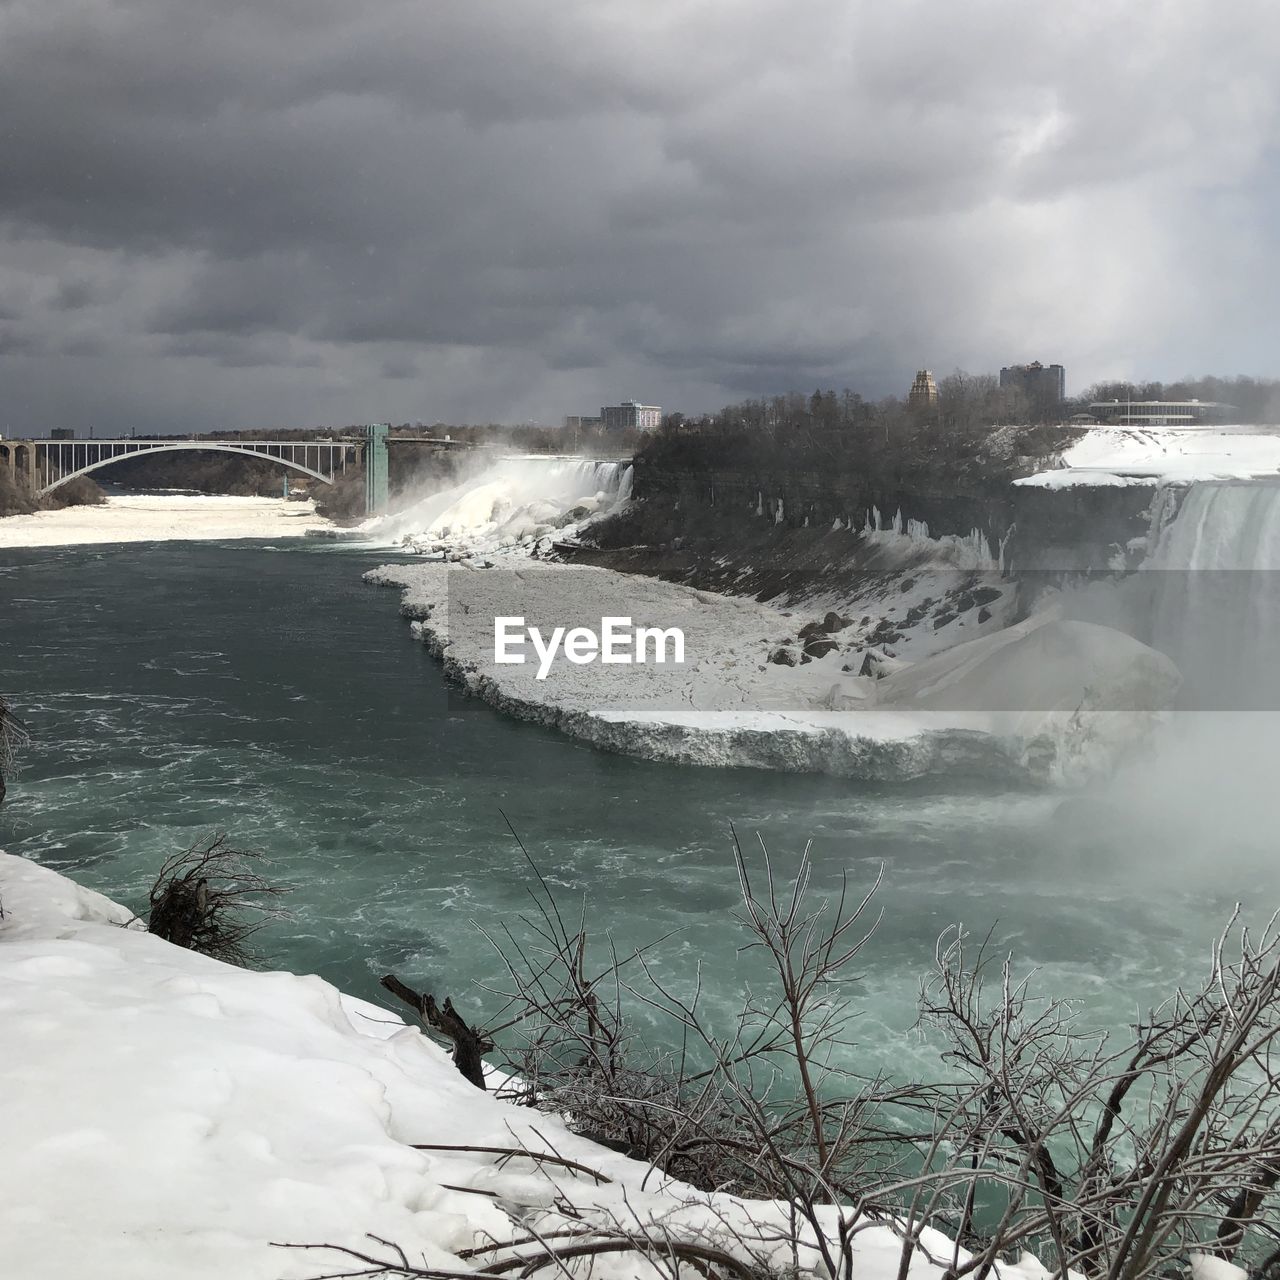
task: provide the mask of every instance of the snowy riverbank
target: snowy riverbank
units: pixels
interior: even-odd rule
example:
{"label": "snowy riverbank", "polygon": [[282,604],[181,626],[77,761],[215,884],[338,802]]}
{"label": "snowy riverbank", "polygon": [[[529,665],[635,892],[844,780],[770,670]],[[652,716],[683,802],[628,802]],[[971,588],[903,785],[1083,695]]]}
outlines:
{"label": "snowy riverbank", "polygon": [[179,494],[111,495],[105,504],[73,507],[0,518],[0,549],[151,541],[297,537],[333,526],[315,512],[312,503],[270,498]]}
{"label": "snowy riverbank", "polygon": [[[1011,627],[977,628],[975,638],[912,663],[865,663],[865,646],[878,633],[880,618],[828,618],[831,630],[760,603],[597,569],[553,567],[512,559],[504,568],[476,569],[439,563],[386,565],[365,575],[368,582],[403,589],[403,610],[453,680],[505,713],[551,726],[601,748],[681,764],[762,768],[894,781],[933,775],[1018,777],[1039,784],[1074,785],[1106,772],[1153,733],[1177,692],[1178,672],[1166,658],[1118,631],[1043,614]],[[537,662],[502,666],[494,662],[494,618],[521,615],[548,634],[553,626],[599,625],[604,617],[628,616],[637,627],[679,628],[684,634],[685,663],[616,666],[558,661],[539,679]]]}
{"label": "snowy riverbank", "polygon": [[[457,1274],[479,1271],[495,1255],[467,1256],[468,1249],[565,1228],[586,1233],[621,1222],[634,1231],[657,1225],[673,1237],[733,1249],[726,1227],[771,1236],[757,1245],[781,1271],[790,1263],[786,1207],[697,1191],[568,1132],[556,1117],[507,1104],[466,1084],[440,1049],[386,1010],[351,999],[316,977],[239,970],[171,945],[141,930],[123,908],[32,862],[0,854],[0,982],[4,1027],[0,1051],[0,1124],[6,1157],[0,1164],[0,1248],[6,1274],[28,1280],[91,1276],[98,1280],[287,1280],[350,1271],[359,1265],[330,1250],[291,1250],[279,1245],[330,1244],[390,1255],[372,1236],[396,1243],[414,1263]],[[868,1225],[855,1239],[857,1273],[865,1280],[893,1280],[902,1248],[890,1227]],[[554,1166],[478,1152],[423,1152],[412,1143],[553,1151],[603,1175],[603,1182]],[[641,1275],[634,1257],[597,1258],[593,1273],[605,1280]],[[926,1229],[922,1244],[949,1264],[955,1251],[943,1236]],[[1034,1280],[1045,1271],[1028,1258],[1023,1266],[996,1269],[1007,1280]],[[943,1271],[916,1253],[910,1275],[925,1280]],[[800,1249],[800,1275],[815,1274],[812,1251]]]}

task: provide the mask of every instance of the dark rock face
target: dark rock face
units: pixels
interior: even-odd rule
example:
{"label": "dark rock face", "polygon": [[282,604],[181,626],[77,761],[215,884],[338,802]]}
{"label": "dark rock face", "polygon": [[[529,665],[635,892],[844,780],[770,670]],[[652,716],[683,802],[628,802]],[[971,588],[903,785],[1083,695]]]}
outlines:
{"label": "dark rock face", "polygon": [[896,514],[927,523],[931,537],[967,537],[974,529],[984,535],[993,556],[1000,550],[1007,569],[1083,570],[1107,568],[1117,548],[1146,533],[1155,486],[1078,486],[1060,489],[1010,485],[1007,476],[959,479],[945,486],[939,480],[906,488],[871,485],[847,473],[796,472],[785,476],[734,468],[679,470],[643,465],[637,460],[633,496],[674,508],[681,518],[696,510],[714,511],[726,526],[766,526],[779,534],[804,528],[823,529],[840,519],[843,527],[856,529],[874,507],[886,522]]}
{"label": "dark rock face", "polygon": [[779,665],[794,667],[798,661],[797,656],[793,650],[780,647],[773,652],[769,658],[769,662]]}
{"label": "dark rock face", "polygon": [[804,646],[804,653],[811,658],[820,658],[831,652],[835,651],[839,647],[833,640],[823,637],[814,636],[807,639]]}

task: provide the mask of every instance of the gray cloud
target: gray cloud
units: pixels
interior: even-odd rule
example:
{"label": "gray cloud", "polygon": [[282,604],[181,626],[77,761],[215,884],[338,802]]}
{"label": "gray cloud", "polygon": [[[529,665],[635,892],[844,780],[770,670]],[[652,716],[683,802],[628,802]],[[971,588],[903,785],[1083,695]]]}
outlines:
{"label": "gray cloud", "polygon": [[556,419],[625,394],[695,411],[744,394],[847,383],[874,395],[903,390],[916,366],[985,368],[1032,357],[1063,360],[1072,384],[1127,372],[1163,377],[1207,369],[1275,374],[1269,301],[1275,295],[1280,19],[1264,0],[1084,1],[1047,13],[1016,0],[866,1],[565,0],[555,6],[386,0],[373,8],[322,0],[228,0],[221,4],[0,0],[0,370],[9,400],[6,426],[174,429],[386,419]]}

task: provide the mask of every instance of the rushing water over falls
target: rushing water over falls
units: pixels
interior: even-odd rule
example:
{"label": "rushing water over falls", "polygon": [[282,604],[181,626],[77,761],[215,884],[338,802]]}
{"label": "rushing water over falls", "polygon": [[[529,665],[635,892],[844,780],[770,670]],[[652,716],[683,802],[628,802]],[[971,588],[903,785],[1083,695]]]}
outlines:
{"label": "rushing water over falls", "polygon": [[[326,544],[167,544],[0,553],[0,643],[5,691],[17,693],[36,739],[0,813],[0,847],[34,856],[140,908],[161,859],[215,828],[270,856],[273,874],[292,885],[291,919],[264,939],[274,961],[373,997],[378,975],[393,970],[483,1006],[473,982],[497,976],[495,957],[471,924],[507,920],[527,906],[530,875],[506,828],[506,814],[566,901],[588,896],[598,932],[609,929],[622,948],[677,930],[659,954],[659,971],[677,983],[690,981],[698,960],[713,1004],[731,1005],[754,970],[730,922],[736,895],[728,853],[730,823],[750,838],[758,830],[782,861],[813,837],[820,883],[832,887],[844,871],[861,887],[885,865],[884,920],[865,957],[858,1066],[905,1070],[932,1054],[910,1036],[915,992],[940,931],[953,922],[996,934],[1028,966],[1041,965],[1044,989],[1085,999],[1098,1022],[1118,1026],[1146,999],[1197,969],[1204,942],[1243,891],[1270,899],[1274,879],[1250,865],[1246,879],[1167,874],[1131,852],[1125,823],[1083,825],[1052,796],[1019,791],[873,787],[838,779],[661,766],[597,752],[446,690],[435,665],[398,617],[396,595],[360,585],[359,573],[387,556]],[[1230,853],[1231,831],[1217,831],[1217,853]]]}
{"label": "rushing water over falls", "polygon": [[633,470],[629,463],[574,457],[509,457],[481,468],[445,489],[434,489],[413,500],[393,514],[369,521],[362,530],[374,539],[435,538],[448,536],[489,534],[495,545],[507,546],[551,530],[575,512],[594,515],[630,498]]}
{"label": "rushing water over falls", "polygon": [[1184,675],[1184,704],[1204,710],[1280,708],[1280,664],[1276,659],[1276,638],[1280,633],[1280,484],[1240,483],[1196,483],[1186,494],[1173,520],[1162,531],[1146,566],[1156,574],[1150,642],[1174,659]]}

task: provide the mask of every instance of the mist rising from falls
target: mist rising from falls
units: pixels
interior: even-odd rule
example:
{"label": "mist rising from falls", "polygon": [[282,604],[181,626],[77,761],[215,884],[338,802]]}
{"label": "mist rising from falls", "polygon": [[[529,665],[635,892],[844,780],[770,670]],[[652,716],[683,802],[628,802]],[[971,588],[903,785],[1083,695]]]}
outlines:
{"label": "mist rising from falls", "polygon": [[1107,863],[1138,877],[1167,876],[1247,901],[1261,899],[1268,909],[1280,901],[1280,867],[1275,856],[1275,832],[1280,815],[1280,647],[1280,483],[1204,482],[1162,493],[1153,508],[1151,548],[1141,570],[1118,583],[1092,585],[1073,598],[1074,613],[1125,628],[1176,661],[1184,681],[1177,712],[1149,755],[1131,762],[1091,798],[1097,806],[1082,823],[1078,811],[1061,828],[1067,847],[1087,840]]}
{"label": "mist rising from falls", "polygon": [[1184,675],[1183,706],[1201,710],[1280,708],[1280,571],[1280,485],[1249,483],[1198,483],[1190,488],[1173,518],[1159,532],[1143,569],[1155,577],[1146,579],[1151,592],[1150,643],[1173,658]]}
{"label": "mist rising from falls", "polygon": [[504,458],[477,471],[459,483],[418,496],[398,512],[367,523],[362,530],[378,540],[428,542],[443,541],[509,545],[546,536],[579,519],[609,510],[630,498],[633,470],[629,463],[574,457],[533,456]]}

